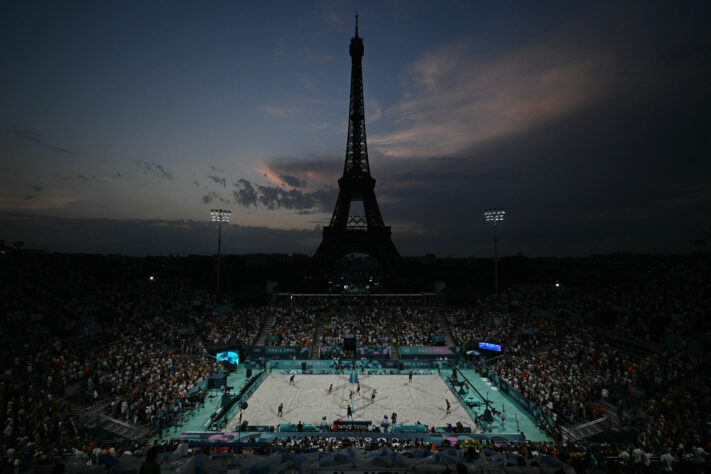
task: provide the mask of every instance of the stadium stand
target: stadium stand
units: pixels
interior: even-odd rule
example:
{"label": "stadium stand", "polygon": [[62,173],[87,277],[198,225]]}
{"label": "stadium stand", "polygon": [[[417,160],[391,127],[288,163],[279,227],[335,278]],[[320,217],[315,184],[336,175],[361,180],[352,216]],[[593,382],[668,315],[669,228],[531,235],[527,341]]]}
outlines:
{"label": "stadium stand", "polygon": [[[137,466],[155,442],[166,471],[202,457],[209,473],[228,463],[239,466],[311,470],[347,462],[360,466],[407,470],[429,464],[492,472],[523,472],[527,469],[559,472],[707,472],[710,432],[708,418],[711,390],[709,386],[709,297],[711,293],[708,262],[661,258],[645,265],[633,280],[604,285],[512,285],[496,300],[486,297],[475,307],[420,306],[399,301],[350,308],[321,299],[286,307],[218,308],[209,304],[210,294],[183,279],[97,278],[91,259],[68,256],[8,254],[0,270],[3,323],[1,336],[0,411],[2,418],[1,472],[50,471],[59,461],[72,473],[116,463]],[[504,355],[488,360],[466,358],[463,365],[497,378],[541,409],[538,424],[549,432],[552,442],[509,441],[492,439],[450,440],[435,445],[422,439],[333,438],[318,428],[318,420],[307,420],[308,433],[276,438],[256,446],[185,445],[167,435],[171,427],[179,426],[205,401],[205,378],[222,369],[209,350],[216,346],[252,346],[260,333],[273,337],[269,343],[279,346],[338,345],[343,332],[353,333],[363,346],[428,346],[434,336],[451,335],[459,346],[470,346],[484,340],[502,344]],[[605,428],[595,433],[583,431],[602,420]],[[262,323],[271,319],[275,323],[266,329]]]}

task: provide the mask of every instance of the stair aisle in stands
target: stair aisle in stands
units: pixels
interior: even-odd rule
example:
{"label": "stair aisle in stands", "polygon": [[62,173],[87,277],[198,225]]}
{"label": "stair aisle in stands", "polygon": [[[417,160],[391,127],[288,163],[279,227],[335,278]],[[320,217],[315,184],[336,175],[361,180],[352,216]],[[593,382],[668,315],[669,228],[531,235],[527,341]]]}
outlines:
{"label": "stair aisle in stands", "polygon": [[267,338],[270,333],[272,328],[276,321],[276,316],[272,314],[264,321],[255,340],[254,345],[259,346],[264,346]]}
{"label": "stair aisle in stands", "polygon": [[443,313],[438,313],[437,319],[439,326],[442,330],[442,334],[444,338],[446,346],[451,346],[456,345],[455,341],[453,337],[450,329],[449,322],[446,317]]}
{"label": "stair aisle in stands", "polygon": [[322,345],[322,341],[324,332],[325,323],[323,314],[318,314],[314,332],[314,338],[312,343],[311,350],[310,359],[315,360],[319,360],[320,350]]}

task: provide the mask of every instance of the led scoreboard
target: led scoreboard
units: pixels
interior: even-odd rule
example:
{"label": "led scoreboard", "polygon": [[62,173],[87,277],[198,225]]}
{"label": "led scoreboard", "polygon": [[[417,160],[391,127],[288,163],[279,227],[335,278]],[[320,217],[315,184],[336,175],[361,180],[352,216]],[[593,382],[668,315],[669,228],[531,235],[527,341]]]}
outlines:
{"label": "led scoreboard", "polygon": [[237,366],[239,363],[239,355],[237,351],[231,351],[227,352],[221,352],[216,354],[217,361],[224,361],[233,365]]}
{"label": "led scoreboard", "polygon": [[484,342],[479,342],[479,348],[482,349],[500,352],[501,351],[501,347],[500,345]]}

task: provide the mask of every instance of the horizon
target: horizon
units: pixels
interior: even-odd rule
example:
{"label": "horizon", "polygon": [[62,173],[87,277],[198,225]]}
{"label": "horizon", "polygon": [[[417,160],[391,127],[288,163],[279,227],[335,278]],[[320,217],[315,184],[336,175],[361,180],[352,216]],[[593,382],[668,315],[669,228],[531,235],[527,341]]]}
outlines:
{"label": "horizon", "polygon": [[[135,259],[150,258],[185,258],[194,257],[215,258],[218,253],[158,254],[149,254],[139,255],[111,252],[66,252],[26,247],[24,241],[4,241],[0,238],[0,242],[4,243],[4,249],[21,252],[37,253],[48,255],[96,256],[107,257],[126,257]],[[649,257],[658,258],[699,256],[699,249],[683,253],[659,253],[625,252],[593,253],[586,255],[527,255],[520,252],[498,256],[498,260],[511,259],[558,259],[563,260],[590,259],[612,257]],[[431,253],[426,254],[401,256],[405,260],[414,259],[465,260],[473,260],[492,261],[494,256],[476,256],[472,255],[452,256],[442,256]],[[293,252],[289,253],[276,251],[274,252],[235,253],[222,253],[220,257],[255,257],[259,256],[270,257],[276,256],[293,258],[300,257],[313,258],[313,256],[305,253]],[[703,250],[701,254],[706,255],[710,252]],[[16,244],[20,244],[19,249]]]}

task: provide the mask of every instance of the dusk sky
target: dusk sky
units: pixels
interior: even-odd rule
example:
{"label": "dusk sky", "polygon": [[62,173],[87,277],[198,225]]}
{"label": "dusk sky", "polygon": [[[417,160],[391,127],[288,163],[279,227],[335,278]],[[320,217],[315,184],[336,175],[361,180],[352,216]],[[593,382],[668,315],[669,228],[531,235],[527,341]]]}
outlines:
{"label": "dusk sky", "polygon": [[694,239],[708,238],[711,225],[711,11],[710,2],[478,2],[464,1],[304,2],[4,1],[0,2],[0,239],[9,245],[21,239],[26,247],[54,251],[148,254],[215,254],[217,231],[208,213],[215,206],[232,210],[231,224],[223,229],[223,253],[314,253],[334,209],[345,157],[350,75],[349,41],[354,32],[354,12],[359,12],[359,34],[364,40],[363,74],[369,158],[381,212],[401,255],[490,256],[494,229],[482,219],[484,208],[507,208],[506,220],[498,226],[501,255],[576,256],[612,252],[692,252]]}

